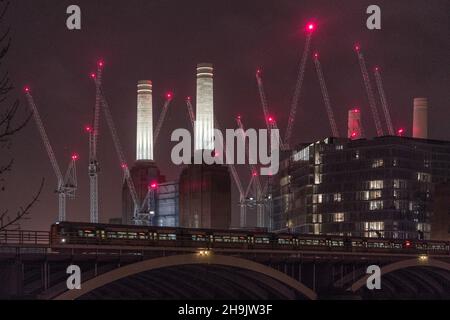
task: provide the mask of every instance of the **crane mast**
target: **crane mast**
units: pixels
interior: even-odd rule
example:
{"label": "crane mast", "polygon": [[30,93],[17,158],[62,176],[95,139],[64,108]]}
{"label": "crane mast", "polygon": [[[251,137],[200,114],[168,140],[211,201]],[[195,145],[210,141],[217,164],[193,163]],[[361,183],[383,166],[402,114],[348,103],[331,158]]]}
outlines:
{"label": "crane mast", "polygon": [[100,95],[100,88],[102,80],[102,73],[103,63],[101,60],[97,65],[97,73],[90,76],[95,79],[96,93],[95,103],[93,117],[93,127],[89,129],[89,161],[88,170],[90,189],[90,223],[98,223],[98,182],[99,164],[97,158],[97,149],[99,129],[100,107],[101,100]]}
{"label": "crane mast", "polygon": [[[273,129],[277,129],[278,130],[277,124],[274,118],[270,116],[267,100],[265,93],[260,69],[259,68],[256,72],[256,77],[261,104],[262,106],[265,119],[266,126],[270,137],[272,128]],[[287,150],[288,148],[282,140],[281,135],[279,135],[280,139],[279,138],[280,149],[283,150]]]}
{"label": "crane mast", "polygon": [[388,105],[383,85],[381,76],[380,71],[378,67],[374,67],[374,74],[376,81],[376,83],[380,97],[381,104],[383,109],[386,121],[386,125],[388,130],[389,135],[395,135],[394,129],[392,123]]}
{"label": "crane mast", "polygon": [[357,55],[361,71],[366,91],[368,97],[369,105],[371,109],[375,124],[377,135],[380,136],[384,135],[383,130],[379,116],[372,88],[365,61],[364,57],[362,53],[359,45],[356,45],[355,48]]}
{"label": "crane mast", "polygon": [[303,83],[305,70],[306,65],[309,54],[311,41],[313,32],[315,28],[314,24],[309,23],[307,27],[307,35],[304,49],[303,53],[299,67],[298,75],[295,88],[289,115],[286,132],[285,133],[284,143],[288,148],[290,145],[290,141],[295,121],[296,114],[298,105],[300,99],[301,91]]}
{"label": "crane mast", "polygon": [[158,138],[164,121],[170,104],[173,98],[172,94],[170,93],[169,92],[166,96],[166,100],[164,104],[154,132],[154,137],[153,141],[155,146]]}
{"label": "crane mast", "polygon": [[66,201],[67,197],[74,198],[77,187],[76,170],[76,165],[75,163],[78,158],[78,155],[73,154],[64,178],[57,162],[55,155],[44,126],[37,107],[32,96],[28,86],[25,90],[27,101],[32,111],[33,117],[37,126],[45,148],[54,172],[57,178],[57,185],[56,192],[58,195],[58,221],[66,221]]}
{"label": "crane mast", "polygon": [[336,137],[340,137],[339,133],[331,106],[331,104],[327,88],[322,69],[317,52],[314,55],[314,61],[315,67],[319,81],[325,106],[330,124],[333,136]]}

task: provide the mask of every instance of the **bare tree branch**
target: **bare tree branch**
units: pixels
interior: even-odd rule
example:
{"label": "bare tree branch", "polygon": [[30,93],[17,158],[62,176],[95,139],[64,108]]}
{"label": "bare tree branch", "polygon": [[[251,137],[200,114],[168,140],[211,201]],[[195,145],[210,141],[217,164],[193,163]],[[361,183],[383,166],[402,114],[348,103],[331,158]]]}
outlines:
{"label": "bare tree branch", "polygon": [[44,177],[41,181],[40,187],[39,188],[33,199],[24,207],[20,207],[16,214],[16,216],[8,221],[8,222],[4,223],[4,217],[8,218],[7,213],[9,211],[5,211],[0,217],[0,231],[5,230],[9,227],[13,225],[24,218],[31,213],[31,209],[38,201],[38,199],[43,189],[43,188],[45,180]]}

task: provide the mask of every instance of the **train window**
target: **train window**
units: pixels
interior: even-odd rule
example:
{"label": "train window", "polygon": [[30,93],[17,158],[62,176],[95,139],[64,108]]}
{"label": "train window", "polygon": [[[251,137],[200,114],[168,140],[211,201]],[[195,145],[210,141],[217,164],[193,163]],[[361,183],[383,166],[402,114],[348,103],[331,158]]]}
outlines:
{"label": "train window", "polygon": [[292,244],[292,239],[280,238],[278,239],[278,243],[284,245],[288,245]]}
{"label": "train window", "polygon": [[256,237],[255,239],[255,243],[260,244],[269,244],[270,242],[270,241],[269,237]]}
{"label": "train window", "polygon": [[128,239],[136,239],[137,237],[137,233],[135,232],[128,232]]}
{"label": "train window", "polygon": [[127,232],[126,232],[121,231],[117,232],[117,237],[121,239],[127,238]]}
{"label": "train window", "polygon": [[103,239],[107,236],[105,236],[105,231],[103,230],[97,230],[96,232],[96,236],[99,238]]}
{"label": "train window", "polygon": [[214,238],[214,242],[224,242],[224,240],[222,236],[219,236],[215,235]]}
{"label": "train window", "polygon": [[108,231],[107,236],[109,238],[113,239],[117,238],[117,236],[116,232],[112,231]]}
{"label": "train window", "polygon": [[192,235],[192,240],[195,241],[207,241],[207,239],[205,235]]}
{"label": "train window", "polygon": [[146,233],[142,232],[139,232],[138,234],[138,238],[141,239],[147,239],[147,237]]}
{"label": "train window", "polygon": [[159,240],[167,240],[169,241],[176,240],[176,234],[159,234],[158,237]]}

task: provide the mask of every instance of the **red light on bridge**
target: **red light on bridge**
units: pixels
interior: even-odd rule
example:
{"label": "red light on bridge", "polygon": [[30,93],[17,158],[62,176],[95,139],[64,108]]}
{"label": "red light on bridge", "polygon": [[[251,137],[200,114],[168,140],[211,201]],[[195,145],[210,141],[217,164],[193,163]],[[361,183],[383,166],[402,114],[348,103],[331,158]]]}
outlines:
{"label": "red light on bridge", "polygon": [[407,240],[406,240],[404,244],[404,245],[406,248],[410,248],[412,245],[411,241]]}

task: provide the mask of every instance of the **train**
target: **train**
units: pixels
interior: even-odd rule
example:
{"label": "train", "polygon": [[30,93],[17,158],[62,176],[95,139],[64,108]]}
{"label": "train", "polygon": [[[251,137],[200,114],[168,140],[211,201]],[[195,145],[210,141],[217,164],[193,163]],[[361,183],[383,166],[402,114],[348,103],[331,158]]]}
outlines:
{"label": "train", "polygon": [[350,237],[326,235],[313,235],[269,232],[263,229],[231,229],[227,230],[205,229],[198,229],[175,227],[142,226],[86,223],[76,222],[60,222],[52,225],[50,232],[50,242],[53,247],[60,249],[70,245],[97,246],[156,247],[176,247],[212,249],[216,248],[223,249],[287,250],[296,251],[308,250],[313,251],[338,251],[363,252],[437,254],[450,255],[450,242],[442,241],[412,240],[377,238]]}

